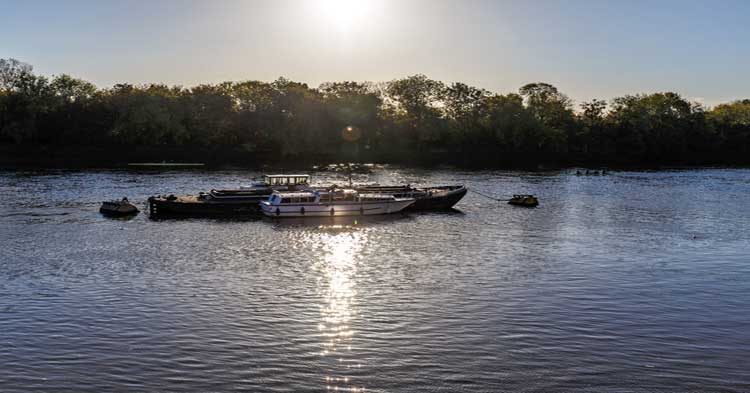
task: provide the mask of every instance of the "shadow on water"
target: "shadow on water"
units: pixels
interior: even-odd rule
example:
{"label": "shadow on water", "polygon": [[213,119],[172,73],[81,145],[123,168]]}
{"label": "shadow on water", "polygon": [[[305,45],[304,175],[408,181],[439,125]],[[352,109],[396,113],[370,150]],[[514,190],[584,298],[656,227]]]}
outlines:
{"label": "shadow on water", "polygon": [[149,220],[156,222],[185,221],[224,222],[230,223],[243,222],[255,222],[263,220],[263,216],[259,214],[235,215],[166,215],[152,216],[147,214]]}
{"label": "shadow on water", "polygon": [[451,208],[447,210],[432,211],[413,213],[417,215],[442,216],[464,216],[467,214],[463,211],[455,208]]}
{"label": "shadow on water", "polygon": [[228,223],[264,221],[278,228],[304,227],[308,228],[315,227],[325,228],[338,227],[349,227],[379,225],[387,224],[398,221],[410,221],[419,216],[465,216],[466,212],[454,208],[444,211],[399,213],[386,215],[368,216],[302,217],[287,217],[282,219],[270,217],[266,217],[261,214],[231,216],[213,215],[200,215],[188,216],[182,215],[152,216],[146,215],[149,220],[157,222],[186,221],[224,222]]}
{"label": "shadow on water", "polygon": [[102,217],[108,220],[115,221],[125,222],[132,221],[140,214],[136,213],[127,215],[116,216],[99,213]]}

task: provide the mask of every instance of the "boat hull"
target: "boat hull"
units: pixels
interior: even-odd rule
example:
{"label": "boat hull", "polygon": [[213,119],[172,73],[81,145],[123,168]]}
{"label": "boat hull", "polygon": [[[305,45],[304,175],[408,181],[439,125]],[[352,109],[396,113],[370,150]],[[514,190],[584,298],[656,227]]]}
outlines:
{"label": "boat hull", "polygon": [[329,217],[352,216],[363,216],[380,215],[396,213],[402,211],[415,202],[412,198],[406,200],[397,200],[384,202],[366,203],[359,202],[328,204],[296,204],[275,206],[266,201],[260,203],[261,210],[265,216],[282,218],[293,217]]}
{"label": "boat hull", "polygon": [[195,197],[186,196],[173,199],[161,197],[150,197],[148,200],[149,210],[149,214],[154,217],[161,216],[219,216],[256,215],[260,213],[259,202],[267,198],[267,196],[259,196],[256,198],[249,198],[239,201],[225,201],[201,200]]}
{"label": "boat hull", "polygon": [[[183,196],[171,198],[161,196],[148,198],[149,214],[154,217],[185,216],[228,216],[261,214],[260,202],[268,199],[272,191],[250,195],[245,191],[220,190],[215,192],[216,197],[204,200],[194,196]],[[357,188],[357,192],[368,193],[379,193],[392,195],[398,198],[414,198],[415,202],[404,209],[406,211],[416,212],[449,210],[467,194],[467,188],[463,186],[447,186],[418,189],[405,186],[371,186]]]}
{"label": "boat hull", "polygon": [[[463,186],[452,186],[449,188],[435,188],[433,193],[423,198],[417,199],[415,204],[406,208],[411,211],[436,211],[449,210],[461,200],[466,194],[468,190]],[[425,189],[429,191],[430,189]]]}
{"label": "boat hull", "polygon": [[100,213],[106,216],[118,217],[134,215],[140,212],[135,205],[125,202],[104,202],[99,210]]}
{"label": "boat hull", "polygon": [[454,206],[465,196],[468,191],[466,187],[462,185],[456,186],[445,186],[422,188],[413,188],[406,186],[401,187],[379,186],[373,186],[357,188],[359,192],[383,193],[393,195],[398,198],[408,197],[416,199],[415,203],[407,207],[405,210],[410,211],[437,211],[450,210]]}

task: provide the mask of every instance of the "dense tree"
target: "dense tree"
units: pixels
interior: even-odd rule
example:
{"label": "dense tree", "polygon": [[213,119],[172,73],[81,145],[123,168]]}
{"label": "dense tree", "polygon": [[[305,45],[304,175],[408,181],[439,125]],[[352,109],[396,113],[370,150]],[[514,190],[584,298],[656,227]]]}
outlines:
{"label": "dense tree", "polygon": [[0,59],[0,90],[5,91],[9,91],[20,90],[21,86],[19,85],[32,76],[33,67],[30,65],[11,58],[12,59]]}
{"label": "dense tree", "polygon": [[386,90],[387,101],[393,108],[396,122],[401,124],[405,132],[405,136],[416,143],[417,147],[422,147],[438,140],[444,129],[441,113],[442,99],[445,87],[443,83],[428,78],[422,74],[396,80],[389,83]]}
{"label": "dense tree", "polygon": [[615,98],[609,103],[597,99],[580,104],[576,112],[570,99],[550,83],[531,83],[520,88],[518,94],[497,94],[461,83],[444,84],[419,74],[379,84],[349,81],[324,83],[317,88],[283,78],[272,82],[248,81],[201,85],[189,88],[159,84],[138,85],[120,84],[104,89],[65,74],[49,77],[34,74],[32,66],[13,59],[0,59],[0,144],[31,146],[94,146],[119,150],[119,146],[169,146],[183,149],[218,148],[271,157],[329,157],[336,160],[363,157],[397,159],[439,156],[468,161],[479,159],[490,162],[508,157],[542,160],[551,155],[575,160],[595,160],[611,162],[694,162],[730,160],[747,161],[750,151],[750,99],[723,104],[708,110],[671,92],[631,95]]}
{"label": "dense tree", "polygon": [[592,101],[580,103],[580,107],[581,111],[578,115],[578,121],[579,125],[570,141],[571,145],[578,148],[582,153],[587,154],[594,152],[602,153],[610,151],[611,147],[607,142],[611,138],[607,134],[608,129],[606,126],[606,114],[607,104],[605,100],[593,99]]}
{"label": "dense tree", "polygon": [[443,96],[443,109],[445,116],[450,122],[451,135],[447,142],[458,144],[465,143],[474,144],[476,141],[481,140],[484,133],[482,120],[486,113],[490,92],[461,83],[454,83],[444,89]]}
{"label": "dense tree", "polygon": [[723,144],[721,150],[733,154],[745,156],[750,153],[750,98],[729,103],[719,105],[708,113],[708,120],[717,136],[710,139],[713,141],[719,141]]}
{"label": "dense tree", "polygon": [[524,86],[519,89],[519,93],[524,99],[525,105],[532,115],[540,121],[544,127],[543,140],[539,143],[543,143],[547,146],[547,150],[562,151],[566,150],[568,140],[573,139],[572,134],[576,131],[573,123],[574,115],[572,108],[572,101],[564,94],[558,91],[556,87],[547,83],[532,83]]}
{"label": "dense tree", "polygon": [[686,134],[693,126],[695,108],[687,101],[675,93],[668,92],[645,95],[637,95],[620,97],[613,100],[613,107],[609,116],[613,126],[617,131],[618,145],[623,146],[628,150],[620,152],[626,154],[635,154],[653,160],[666,157],[677,158],[684,156],[687,152],[687,145]]}

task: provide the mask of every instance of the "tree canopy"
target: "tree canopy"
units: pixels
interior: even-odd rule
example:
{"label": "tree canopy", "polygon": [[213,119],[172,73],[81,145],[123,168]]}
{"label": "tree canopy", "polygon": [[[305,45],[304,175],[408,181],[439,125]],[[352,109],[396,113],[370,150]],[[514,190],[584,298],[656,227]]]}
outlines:
{"label": "tree canopy", "polygon": [[372,157],[398,158],[442,154],[469,160],[476,158],[565,156],[571,159],[619,160],[626,162],[690,162],[693,157],[746,157],[750,149],[750,98],[720,105],[709,110],[672,92],[628,95],[605,101],[596,99],[574,106],[572,100],[549,83],[527,83],[515,93],[501,94],[458,82],[447,84],[420,74],[381,83],[346,81],[324,83],[317,88],[283,78],[272,82],[254,81],[228,82],[187,87],[152,84],[140,85],[120,84],[101,89],[88,82],[65,74],[49,77],[35,74],[31,66],[14,59],[0,59],[0,144],[18,146],[95,146],[115,149],[120,146],[225,147],[263,156],[300,157],[308,155],[336,157],[343,152]]}

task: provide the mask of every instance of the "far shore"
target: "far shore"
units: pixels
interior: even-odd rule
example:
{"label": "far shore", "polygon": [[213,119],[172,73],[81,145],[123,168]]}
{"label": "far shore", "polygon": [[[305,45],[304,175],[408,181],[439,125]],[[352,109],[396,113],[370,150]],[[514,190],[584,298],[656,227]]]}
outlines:
{"label": "far shore", "polygon": [[403,165],[428,168],[447,166],[469,169],[507,169],[592,168],[657,169],[665,167],[750,166],[750,157],[705,154],[705,155],[666,160],[638,160],[619,157],[584,156],[560,153],[532,154],[485,151],[471,152],[423,152],[417,155],[404,152],[393,152],[389,154],[325,154],[282,157],[274,154],[252,153],[239,149],[223,148],[158,147],[148,146],[96,147],[74,146],[22,146],[0,145],[0,169],[53,168],[83,169],[88,168],[172,169],[183,168],[188,169],[257,168],[265,167],[288,168],[305,168],[333,163],[370,163]]}

